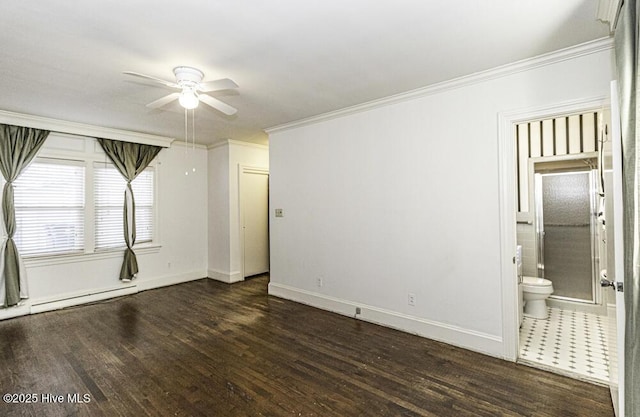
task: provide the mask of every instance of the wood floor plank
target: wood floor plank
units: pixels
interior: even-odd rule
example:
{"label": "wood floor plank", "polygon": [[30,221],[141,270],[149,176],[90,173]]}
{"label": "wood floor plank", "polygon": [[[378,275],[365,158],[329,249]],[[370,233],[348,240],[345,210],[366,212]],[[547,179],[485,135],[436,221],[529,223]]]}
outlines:
{"label": "wood floor plank", "polygon": [[[409,416],[574,416],[613,417],[608,389],[490,357],[412,335],[272,297],[267,296],[268,277],[264,276],[231,286],[206,279],[83,306],[7,320],[0,323],[0,393],[36,394],[40,400],[37,404],[0,404],[0,416]],[[63,403],[41,403],[52,396],[63,395]],[[89,403],[68,402],[87,394]]]}

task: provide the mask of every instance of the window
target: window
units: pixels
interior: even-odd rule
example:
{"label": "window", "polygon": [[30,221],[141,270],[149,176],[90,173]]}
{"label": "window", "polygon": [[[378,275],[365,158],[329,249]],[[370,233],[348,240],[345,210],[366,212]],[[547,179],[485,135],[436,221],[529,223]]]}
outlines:
{"label": "window", "polygon": [[[126,182],[101,149],[94,138],[52,133],[38,155],[14,183],[14,203],[16,218],[14,240],[19,252],[30,265],[74,262],[85,256],[104,258],[121,255],[121,249],[125,247],[123,225],[123,207]],[[136,226],[136,248],[154,252],[160,246],[144,244],[155,242],[157,237],[156,212],[156,196],[157,166],[149,166],[132,183],[135,198]],[[0,174],[0,188],[5,182]],[[4,229],[0,225],[0,239]]]}
{"label": "window", "polygon": [[16,217],[16,230],[14,238],[20,254],[24,256],[79,252],[84,251],[84,218],[85,214],[84,187],[84,163],[74,161],[47,159],[37,159],[27,167],[14,183],[14,201]]}
{"label": "window", "polygon": [[[94,167],[95,228],[95,249],[103,249],[124,246],[123,217],[124,193],[126,186],[126,181],[112,164],[96,163]],[[154,210],[154,171],[153,167],[148,167],[132,182],[135,204],[136,226],[136,244],[153,241]]]}

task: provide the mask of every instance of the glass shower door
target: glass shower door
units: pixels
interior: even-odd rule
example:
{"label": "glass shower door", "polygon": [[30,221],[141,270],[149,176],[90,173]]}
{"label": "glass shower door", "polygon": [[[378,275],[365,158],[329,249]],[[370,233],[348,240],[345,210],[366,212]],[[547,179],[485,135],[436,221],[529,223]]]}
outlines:
{"label": "glass shower door", "polygon": [[595,217],[594,170],[581,171],[540,173],[535,175],[535,191],[539,246],[538,255],[538,267],[540,276],[552,281],[554,289],[552,297],[584,302],[596,303],[594,270],[596,272]]}

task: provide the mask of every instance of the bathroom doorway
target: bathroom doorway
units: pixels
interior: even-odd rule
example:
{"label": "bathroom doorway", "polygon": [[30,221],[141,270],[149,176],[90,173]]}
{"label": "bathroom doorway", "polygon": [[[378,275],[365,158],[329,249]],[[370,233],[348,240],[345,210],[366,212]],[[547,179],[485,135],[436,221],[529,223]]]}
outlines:
{"label": "bathroom doorway", "polygon": [[515,122],[516,235],[517,245],[521,246],[522,276],[547,279],[552,282],[554,293],[546,300],[548,318],[540,319],[525,316],[519,329],[517,360],[521,363],[604,385],[608,382],[608,353],[605,341],[607,331],[606,304],[602,300],[600,287],[595,285],[600,273],[600,245],[598,237],[602,229],[597,217],[600,203],[597,171],[600,152],[604,144],[601,140],[600,134],[605,116],[603,109]]}
{"label": "bathroom doorway", "polygon": [[[554,290],[551,299],[594,304],[599,302],[600,289],[597,285],[599,266],[599,259],[597,217],[597,193],[596,180],[597,176],[596,161],[592,159],[577,160],[563,166],[561,161],[550,168],[542,164],[537,164],[534,177],[535,220],[538,244],[537,249],[537,276],[552,281]],[[575,168],[576,164],[582,163],[585,167]]]}

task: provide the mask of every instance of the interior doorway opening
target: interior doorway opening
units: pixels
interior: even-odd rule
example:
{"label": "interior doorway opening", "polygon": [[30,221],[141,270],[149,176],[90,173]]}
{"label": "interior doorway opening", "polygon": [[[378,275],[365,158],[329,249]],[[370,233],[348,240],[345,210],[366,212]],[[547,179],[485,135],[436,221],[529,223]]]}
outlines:
{"label": "interior doorway opening", "polygon": [[239,166],[239,190],[241,261],[242,275],[243,279],[256,276],[262,276],[269,273],[270,269],[269,230],[269,174],[268,169],[244,166]]}
{"label": "interior doorway opening", "polygon": [[[601,202],[598,197],[598,167],[599,155],[604,144],[599,137],[605,113],[601,110],[516,122],[517,207],[516,212],[516,241],[522,248],[522,275],[551,281],[554,291],[546,300],[548,314],[545,318],[523,317],[519,331],[517,360],[522,363],[603,385],[608,383],[608,352],[606,342],[608,323],[598,281],[600,270],[600,251],[599,236],[603,235],[598,218]],[[522,308],[525,302],[521,297],[518,309]]]}

